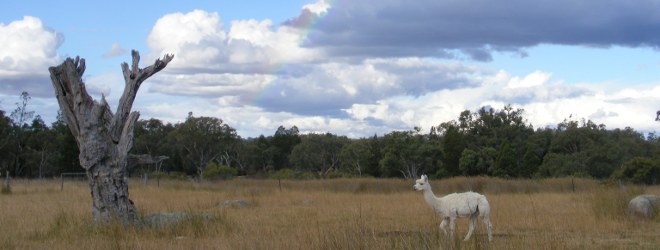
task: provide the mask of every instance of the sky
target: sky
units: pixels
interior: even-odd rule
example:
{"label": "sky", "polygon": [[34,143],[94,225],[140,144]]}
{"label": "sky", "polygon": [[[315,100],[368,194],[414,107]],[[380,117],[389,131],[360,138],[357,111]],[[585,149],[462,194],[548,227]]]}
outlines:
{"label": "sky", "polygon": [[49,124],[55,120],[58,108],[47,67],[59,65],[68,57],[79,56],[86,59],[85,83],[90,94],[98,101],[104,95],[114,110],[124,87],[120,64],[131,60],[130,50],[138,50],[141,56],[140,66],[145,67],[167,54],[174,54],[174,60],[164,69],[142,84],[133,107],[144,119],[154,118],[172,124],[183,122],[188,115],[216,117],[235,129],[243,138],[273,135],[279,126],[297,126],[302,133],[330,133],[360,138],[419,127],[424,131],[457,118],[463,110],[475,111],[483,107],[501,109],[508,104],[524,110],[523,117],[535,128],[553,127],[566,119],[586,119],[613,129],[630,127],[643,133],[656,131],[660,124],[653,120],[660,105],[660,0],[551,0],[418,0],[413,2],[401,0],[330,0],[154,1],[79,1],[61,0],[54,4],[33,0],[9,0],[0,2],[0,107],[8,116],[17,106],[21,92],[27,91],[31,97],[27,109],[34,111]]}

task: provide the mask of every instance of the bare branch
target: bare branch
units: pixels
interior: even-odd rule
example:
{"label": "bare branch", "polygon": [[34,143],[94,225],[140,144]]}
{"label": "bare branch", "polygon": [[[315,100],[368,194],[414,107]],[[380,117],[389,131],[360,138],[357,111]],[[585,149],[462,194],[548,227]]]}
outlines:
{"label": "bare branch", "polygon": [[125,82],[126,82],[123,94],[121,96],[117,110],[110,126],[111,136],[115,143],[119,142],[125,122],[130,112],[138,90],[142,83],[144,81],[157,72],[165,68],[169,62],[173,59],[173,55],[166,54],[163,60],[157,59],[154,64],[144,69],[139,69],[138,65],[140,59],[139,52],[132,50],[132,65],[130,71],[126,62],[121,65]]}
{"label": "bare branch", "polygon": [[78,118],[80,114],[89,113],[94,105],[94,101],[87,93],[82,77],[85,70],[85,60],[78,57],[75,60],[68,58],[58,66],[49,68],[51,79],[55,92],[56,97],[61,108],[62,112],[73,135],[76,136],[80,134],[80,122]]}

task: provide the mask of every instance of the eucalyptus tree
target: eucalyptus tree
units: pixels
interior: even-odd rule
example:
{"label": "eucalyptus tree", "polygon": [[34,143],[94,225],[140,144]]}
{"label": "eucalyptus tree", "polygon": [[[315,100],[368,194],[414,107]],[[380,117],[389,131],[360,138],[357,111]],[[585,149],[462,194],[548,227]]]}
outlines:
{"label": "eucalyptus tree", "polygon": [[[135,142],[131,153],[135,155],[140,155],[143,161],[131,161],[136,164],[140,163],[143,165],[147,165],[147,168],[154,166],[156,171],[161,172],[162,164],[170,161],[162,161],[165,159],[170,159],[175,151],[172,144],[168,139],[168,135],[174,130],[174,126],[169,123],[165,124],[160,120],[153,118],[146,120],[140,120],[136,123],[135,132]],[[148,172],[150,169],[146,169]]]}
{"label": "eucalyptus tree", "polygon": [[290,156],[290,160],[293,166],[300,170],[307,171],[311,171],[316,173],[321,177],[326,177],[329,172],[339,170],[340,158],[340,153],[342,148],[349,140],[343,136],[337,136],[329,133],[323,134],[316,134],[312,133],[301,136],[301,142],[294,147]]}
{"label": "eucalyptus tree", "polygon": [[442,159],[442,166],[438,174],[442,177],[454,176],[460,174],[460,161],[464,151],[467,146],[467,141],[466,136],[459,125],[454,121],[442,123],[438,128],[442,139],[440,140],[444,156]]}
{"label": "eucalyptus tree", "polygon": [[5,179],[3,182],[2,190],[5,192],[10,192],[9,173],[9,166],[11,161],[10,159],[12,154],[13,146],[11,132],[12,128],[11,126],[12,122],[10,118],[6,116],[4,111],[0,110],[0,176],[4,175]]}
{"label": "eucalyptus tree", "polygon": [[54,159],[57,152],[57,147],[55,139],[56,135],[45,123],[38,115],[32,122],[31,126],[26,130],[25,149],[26,160],[25,163],[27,172],[24,176],[29,178],[32,177],[44,178],[45,174],[51,174],[55,169],[49,167],[53,165]]}
{"label": "eucalyptus tree", "polygon": [[340,152],[340,160],[342,167],[350,173],[355,174],[361,177],[369,165],[371,160],[374,155],[370,148],[369,140],[365,139],[355,139],[347,142],[342,148]]}
{"label": "eucalyptus tree", "polygon": [[177,146],[184,160],[193,168],[201,180],[206,167],[210,162],[217,161],[226,150],[228,150],[228,146],[240,139],[234,129],[220,119],[212,117],[195,117],[191,115],[182,123],[176,125],[174,130],[170,135],[174,139],[173,143]]}
{"label": "eucalyptus tree", "polygon": [[256,138],[249,138],[244,140],[244,145],[243,149],[244,151],[241,155],[241,157],[247,167],[246,171],[252,171],[256,172],[260,171],[265,173],[272,169],[273,165],[273,160],[277,151],[277,149],[273,146],[271,144],[272,137],[266,137],[262,135]]}
{"label": "eucalyptus tree", "polygon": [[274,135],[271,139],[270,144],[273,148],[273,164],[274,170],[278,170],[282,168],[286,168],[289,167],[289,157],[294,147],[302,141],[299,134],[299,129],[295,126],[293,126],[288,129],[283,126],[279,126]]}
{"label": "eucalyptus tree", "polygon": [[76,139],[74,138],[60,110],[58,113],[56,121],[51,124],[51,130],[54,135],[54,144],[56,145],[57,151],[53,160],[53,167],[52,171],[55,173],[74,172],[79,172],[81,168],[79,158],[80,151],[77,145]]}
{"label": "eucalyptus tree", "polygon": [[15,148],[13,157],[14,161],[13,168],[13,173],[15,176],[19,176],[23,174],[25,158],[24,153],[26,136],[25,132],[27,127],[29,126],[28,123],[34,115],[34,111],[29,111],[27,106],[31,98],[28,92],[24,91],[21,94],[21,101],[16,103],[16,109],[12,112],[10,116],[13,122],[11,135],[12,135]]}
{"label": "eucalyptus tree", "polygon": [[434,140],[430,140],[428,136],[420,133],[419,127],[413,130],[407,131],[394,131],[388,134],[383,137],[383,157],[380,162],[381,171],[385,176],[392,177],[399,176],[408,179],[413,178],[427,172],[436,173],[438,170],[438,164],[442,155],[440,145]]}

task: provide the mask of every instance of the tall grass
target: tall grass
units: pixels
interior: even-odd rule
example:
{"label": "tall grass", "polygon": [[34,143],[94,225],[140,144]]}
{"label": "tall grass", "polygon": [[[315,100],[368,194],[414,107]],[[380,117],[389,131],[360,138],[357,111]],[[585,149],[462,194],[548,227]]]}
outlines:
{"label": "tall grass", "polygon": [[[0,195],[0,245],[4,249],[276,249],[593,249],[609,248],[622,249],[653,249],[660,246],[660,229],[654,221],[647,222],[628,219],[620,210],[622,204],[635,194],[642,192],[660,194],[659,187],[629,187],[625,192],[587,179],[510,180],[480,177],[431,181],[436,195],[472,190],[486,194],[492,206],[491,217],[494,228],[494,240],[489,242],[480,221],[476,233],[469,242],[461,241],[467,230],[467,220],[458,220],[455,239],[449,239],[437,229],[441,219],[428,208],[420,194],[412,190],[413,180],[350,179],[290,181],[266,180],[237,180],[196,183],[187,181],[161,181],[159,186],[152,182],[145,186],[141,180],[132,181],[129,193],[144,217],[155,213],[184,212],[195,215],[175,223],[161,227],[146,226],[128,227],[118,223],[101,226],[92,224],[89,191],[86,183],[67,182],[61,192],[59,182],[18,180],[13,183],[11,195]],[[222,206],[225,200],[242,200],[250,205],[244,207]]]}

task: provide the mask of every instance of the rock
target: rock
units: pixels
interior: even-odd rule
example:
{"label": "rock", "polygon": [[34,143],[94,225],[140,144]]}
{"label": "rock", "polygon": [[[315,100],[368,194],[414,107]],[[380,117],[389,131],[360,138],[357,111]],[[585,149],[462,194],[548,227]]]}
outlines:
{"label": "rock", "polygon": [[306,200],[303,200],[302,204],[306,206],[309,206],[314,204],[315,203],[314,200],[308,199],[304,199]]}
{"label": "rock", "polygon": [[645,218],[650,218],[654,217],[657,211],[655,210],[660,209],[660,196],[652,195],[640,195],[630,200],[628,207],[628,211],[627,211],[629,215],[634,216]]}
{"label": "rock", "polygon": [[250,206],[250,203],[246,202],[248,201],[240,200],[225,200],[221,206],[223,208],[231,207],[234,208],[246,208]]}
{"label": "rock", "polygon": [[148,215],[141,220],[144,225],[158,228],[168,227],[167,226],[175,225],[184,221],[188,219],[195,218],[199,218],[205,221],[209,221],[212,219],[212,215],[201,213],[203,214],[194,214],[187,212],[172,212],[168,213],[160,213]]}

